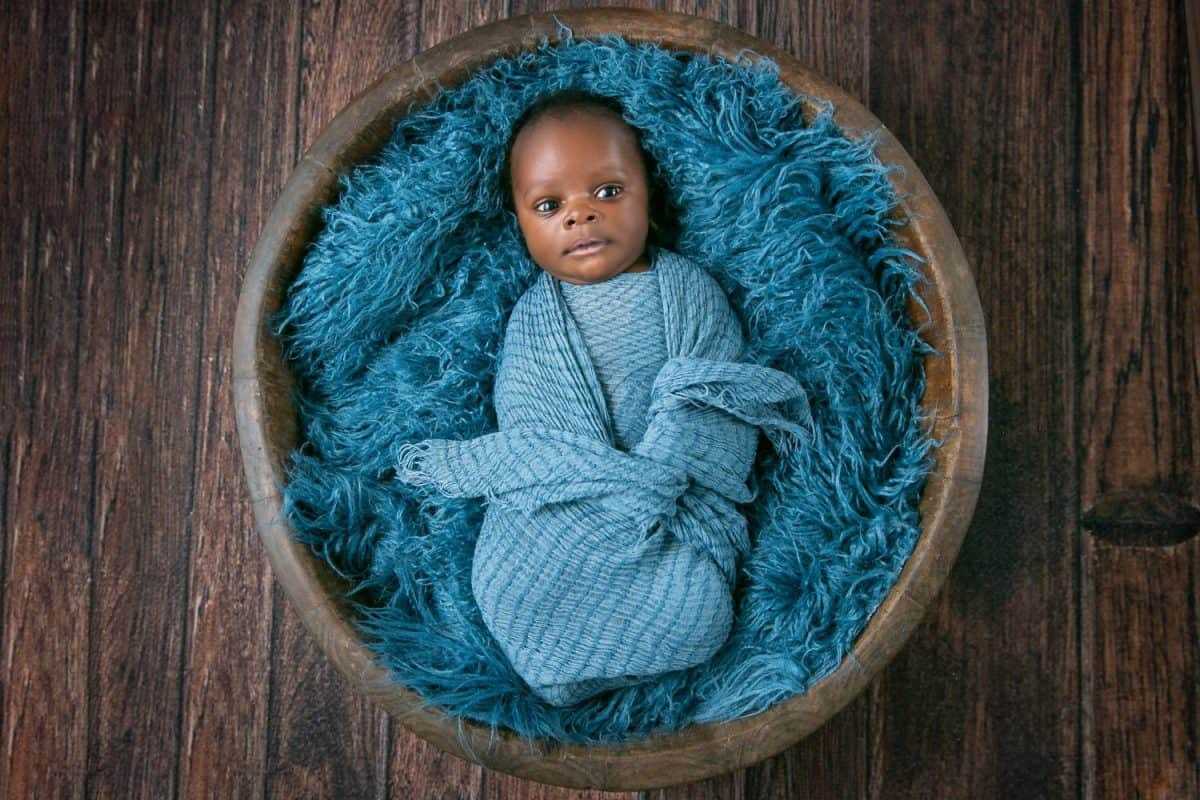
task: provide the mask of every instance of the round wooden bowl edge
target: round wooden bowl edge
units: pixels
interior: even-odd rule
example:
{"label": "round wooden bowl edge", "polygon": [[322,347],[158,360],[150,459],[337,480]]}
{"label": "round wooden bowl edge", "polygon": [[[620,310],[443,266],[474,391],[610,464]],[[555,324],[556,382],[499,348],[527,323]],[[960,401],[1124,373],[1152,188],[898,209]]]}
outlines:
{"label": "round wooden bowl edge", "polygon": [[[705,779],[753,764],[790,746],[831,718],[899,651],[943,583],[959,549],[978,495],[986,441],[987,395],[986,340],[981,309],[965,256],[944,212],[915,164],[882,124],[841,89],[807,69],[786,52],[712,20],[669,13],[624,9],[593,9],[513,18],[478,28],[435,47],[385,74],[338,115],[301,161],[265,225],[244,280],[235,323],[233,391],[244,464],[258,528],[275,573],[308,630],[343,674],[421,737],[446,750],[503,772],[567,787],[631,791]],[[587,745],[529,741],[512,733],[449,718],[408,689],[394,683],[354,631],[349,610],[333,596],[338,584],[304,546],[294,541],[282,515],[283,460],[296,444],[295,420],[280,422],[280,396],[290,399],[290,384],[268,322],[300,264],[303,246],[318,228],[316,210],[336,198],[338,174],[379,150],[402,112],[440,87],[454,86],[480,65],[554,35],[561,20],[580,40],[608,33],[731,59],[767,57],[779,65],[781,78],[797,92],[833,101],[836,121],[847,130],[876,134],[882,161],[902,166],[904,175],[893,179],[915,224],[905,229],[908,244],[925,256],[934,279],[921,291],[937,322],[929,333],[940,353],[926,361],[953,401],[953,408],[933,410],[934,432],[946,438],[921,501],[922,535],[898,579],[842,664],[803,693],[749,718],[693,726],[678,732],[616,745]]]}

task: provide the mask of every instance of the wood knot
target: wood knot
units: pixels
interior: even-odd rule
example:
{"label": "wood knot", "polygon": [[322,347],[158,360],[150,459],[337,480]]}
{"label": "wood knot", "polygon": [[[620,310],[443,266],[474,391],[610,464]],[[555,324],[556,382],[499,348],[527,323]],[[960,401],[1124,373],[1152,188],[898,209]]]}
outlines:
{"label": "wood knot", "polygon": [[1085,512],[1081,520],[1083,526],[1098,538],[1118,545],[1133,546],[1168,546],[1184,542],[1200,533],[1200,509],[1181,499],[1154,488],[1139,488],[1102,495],[1092,507]]}

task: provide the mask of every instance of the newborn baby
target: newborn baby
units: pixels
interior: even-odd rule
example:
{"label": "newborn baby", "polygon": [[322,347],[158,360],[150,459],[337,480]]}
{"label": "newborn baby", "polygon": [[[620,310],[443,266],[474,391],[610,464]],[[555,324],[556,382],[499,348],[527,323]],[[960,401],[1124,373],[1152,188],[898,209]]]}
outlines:
{"label": "newborn baby", "polygon": [[806,430],[779,410],[789,399],[807,415],[802,388],[782,372],[742,362],[743,333],[717,282],[700,268],[672,251],[647,246],[651,184],[639,138],[612,101],[572,91],[539,103],[515,125],[507,168],[514,208],[529,255],[544,271],[518,302],[508,322],[494,391],[499,432],[464,442],[433,440],[400,448],[399,478],[412,484],[431,484],[451,496],[485,496],[489,502],[474,555],[471,585],[485,623],[517,673],[540,699],[557,706],[578,702],[605,690],[704,663],[724,644],[733,623],[732,595],[738,558],[749,548],[746,521],[735,505],[752,499],[746,484],[762,427],[782,446]]}

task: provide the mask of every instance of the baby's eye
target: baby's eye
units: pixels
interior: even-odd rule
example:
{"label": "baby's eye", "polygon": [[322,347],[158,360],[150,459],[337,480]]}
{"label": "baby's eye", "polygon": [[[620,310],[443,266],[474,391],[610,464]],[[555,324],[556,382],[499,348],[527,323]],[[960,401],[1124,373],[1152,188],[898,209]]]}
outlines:
{"label": "baby's eye", "polygon": [[536,212],[544,214],[548,214],[558,209],[560,205],[559,201],[550,199],[546,199],[538,202],[533,207]]}
{"label": "baby's eye", "polygon": [[623,192],[623,187],[616,184],[610,184],[599,187],[594,194],[600,199],[610,199],[617,196]]}

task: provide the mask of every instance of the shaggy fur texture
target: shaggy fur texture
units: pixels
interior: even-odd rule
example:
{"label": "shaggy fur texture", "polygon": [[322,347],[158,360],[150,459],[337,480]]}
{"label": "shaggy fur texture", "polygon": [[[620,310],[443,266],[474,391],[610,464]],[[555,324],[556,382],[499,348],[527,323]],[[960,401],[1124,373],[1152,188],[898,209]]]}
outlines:
{"label": "shaggy fur texture", "polygon": [[[304,444],[292,457],[285,505],[300,539],[352,583],[362,631],[396,679],[448,713],[533,737],[575,741],[615,741],[758,712],[809,687],[839,664],[900,571],[918,535],[917,499],[930,463],[930,443],[921,414],[923,344],[904,314],[917,274],[914,255],[897,247],[890,235],[895,197],[869,137],[852,142],[834,124],[827,102],[809,125],[771,63],[729,62],[610,38],[575,42],[564,29],[558,41],[494,64],[403,117],[381,155],[347,176],[276,322],[298,382]],[[521,683],[484,627],[470,589],[471,555],[483,516],[482,501],[451,498],[395,480],[396,452],[404,444],[431,438],[465,439],[496,430],[492,391],[502,333],[513,304],[539,273],[524,251],[514,216],[503,208],[499,171],[512,123],[539,96],[571,87],[620,98],[658,164],[678,215],[678,239],[667,244],[716,276],[746,328],[749,360],[788,372],[803,385],[812,403],[813,444],[781,456],[763,446],[750,482],[757,499],[745,508],[754,546],[739,572],[734,630],[726,645],[707,664],[560,709],[541,702]]]}

